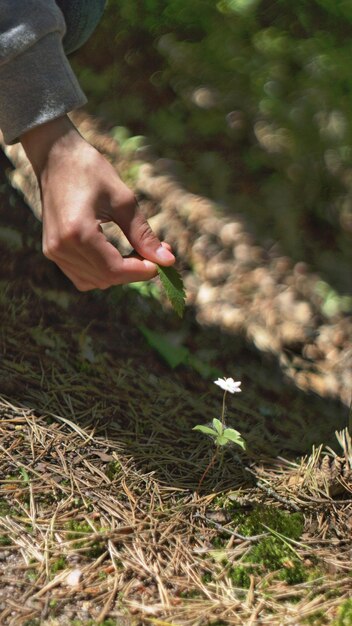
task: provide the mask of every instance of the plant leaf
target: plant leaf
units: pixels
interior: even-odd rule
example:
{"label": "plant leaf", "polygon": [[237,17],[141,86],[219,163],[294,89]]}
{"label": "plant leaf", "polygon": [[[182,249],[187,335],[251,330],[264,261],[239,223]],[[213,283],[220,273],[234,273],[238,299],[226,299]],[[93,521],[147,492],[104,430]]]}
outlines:
{"label": "plant leaf", "polygon": [[216,438],[215,442],[218,446],[222,446],[226,445],[229,441],[229,439],[223,435],[220,435]]}
{"label": "plant leaf", "polygon": [[161,334],[150,330],[144,326],[139,326],[139,329],[142,333],[151,347],[156,350],[163,359],[167,362],[170,367],[174,368],[181,364],[186,364],[188,359],[189,351],[185,346],[176,346],[170,341],[169,341]]}
{"label": "plant leaf", "polygon": [[28,474],[25,468],[21,466],[19,469],[20,473],[21,474],[23,479],[26,483],[30,482],[30,479]]}
{"label": "plant leaf", "polygon": [[194,430],[202,432],[202,433],[210,435],[214,437],[217,435],[216,431],[215,431],[211,428],[207,426],[200,425],[196,425],[192,430]]}
{"label": "plant leaf", "polygon": [[245,449],[245,442],[242,437],[238,430],[233,429],[229,428],[224,430],[223,435],[223,436],[227,438],[228,441],[233,441],[231,442],[235,443]]}
{"label": "plant leaf", "polygon": [[223,433],[223,426],[220,420],[216,418],[214,418],[212,424],[213,422],[213,427],[216,432],[220,435],[224,434]]}
{"label": "plant leaf", "polygon": [[221,376],[222,372],[217,368],[213,366],[207,362],[203,359],[200,358],[196,355],[190,354],[188,361],[190,366],[205,379],[212,379]]}
{"label": "plant leaf", "polygon": [[186,296],[182,278],[178,271],[173,267],[168,267],[157,265],[159,277],[166,294],[177,314],[182,318],[184,313],[185,305],[185,298]]}

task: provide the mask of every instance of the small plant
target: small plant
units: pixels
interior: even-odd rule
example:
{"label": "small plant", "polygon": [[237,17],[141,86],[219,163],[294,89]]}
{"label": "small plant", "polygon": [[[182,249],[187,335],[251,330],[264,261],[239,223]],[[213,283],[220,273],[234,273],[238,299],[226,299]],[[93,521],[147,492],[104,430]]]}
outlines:
{"label": "small plant", "polygon": [[199,482],[198,489],[199,489],[204,480],[205,477],[210,469],[214,464],[217,458],[220,449],[230,443],[234,443],[245,449],[245,442],[240,433],[240,432],[232,428],[228,428],[225,423],[226,405],[225,401],[227,392],[232,393],[236,393],[241,392],[240,386],[242,382],[238,381],[236,382],[231,378],[220,378],[213,382],[224,390],[221,420],[214,418],[211,425],[196,425],[193,430],[201,432],[211,437],[216,447],[215,451]]}

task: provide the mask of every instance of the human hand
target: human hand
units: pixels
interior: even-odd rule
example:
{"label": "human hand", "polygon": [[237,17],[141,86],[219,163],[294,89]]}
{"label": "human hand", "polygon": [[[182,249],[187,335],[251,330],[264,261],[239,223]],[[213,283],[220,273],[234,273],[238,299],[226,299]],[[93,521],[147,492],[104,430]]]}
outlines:
{"label": "human hand", "polygon": [[[152,231],[140,210],[133,192],[121,181],[112,165],[94,148],[82,138],[69,119],[65,116],[32,129],[21,137],[21,142],[35,171],[41,189],[43,223],[43,251],[46,257],[55,262],[81,292],[96,288],[104,289],[114,285],[152,279],[157,273],[156,264],[168,266],[176,262],[168,244],[162,244]],[[123,257],[106,238],[100,224],[114,221],[125,234],[138,256]]]}

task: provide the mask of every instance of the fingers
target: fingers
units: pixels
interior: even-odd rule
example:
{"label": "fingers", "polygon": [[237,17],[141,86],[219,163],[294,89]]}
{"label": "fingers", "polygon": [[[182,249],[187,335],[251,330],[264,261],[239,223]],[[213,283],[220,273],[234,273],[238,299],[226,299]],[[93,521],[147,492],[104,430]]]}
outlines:
{"label": "fingers", "polygon": [[107,241],[103,234],[98,227],[94,235],[82,248],[87,264],[91,263],[97,269],[105,284],[102,288],[106,288],[106,282],[108,285],[124,284],[148,280],[156,276],[157,270],[155,264],[143,258],[133,257],[122,257],[113,245]]}
{"label": "fingers", "polygon": [[136,198],[132,195],[123,203],[119,200],[112,208],[112,214],[114,221],[118,224],[137,253],[143,257],[157,264],[169,266],[175,262],[175,258],[171,251],[170,246],[164,246],[152,231],[147,221],[144,217],[138,205]]}
{"label": "fingers", "polygon": [[97,288],[104,290],[111,286],[149,280],[157,275],[157,270],[155,264],[146,259],[135,257],[124,258],[106,239],[97,222],[88,236],[87,233],[70,237],[66,234],[65,238],[57,241],[55,245],[45,249],[46,256],[56,263],[80,291],[86,291]]}

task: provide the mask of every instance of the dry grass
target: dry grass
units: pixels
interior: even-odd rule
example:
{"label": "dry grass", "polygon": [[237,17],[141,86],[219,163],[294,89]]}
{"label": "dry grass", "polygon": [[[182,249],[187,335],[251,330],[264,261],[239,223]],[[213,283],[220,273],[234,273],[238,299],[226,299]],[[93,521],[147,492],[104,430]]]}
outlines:
{"label": "dry grass", "polygon": [[[237,336],[232,338],[219,329],[203,331],[190,314],[183,327],[189,332],[191,349],[218,350],[218,364],[224,374],[243,379],[243,396],[229,401],[227,420],[244,434],[249,446],[246,454],[229,447],[222,464],[215,464],[198,491],[199,480],[212,454],[210,442],[192,430],[193,425],[210,421],[222,409],[218,388],[188,369],[172,372],[150,351],[135,327],[141,320],[157,329],[179,333],[158,303],[149,303],[136,294],[123,293],[123,307],[118,293],[79,297],[35,250],[39,237],[30,224],[24,233],[25,211],[16,206],[15,214],[6,215],[0,271],[0,626],[90,626],[97,624],[125,626],[188,626],[333,624],[340,605],[351,596],[352,458],[344,405],[313,397],[295,388]],[[334,451],[326,448],[336,427],[340,430]],[[313,441],[323,442],[306,455]]]}
{"label": "dry grass", "polygon": [[[151,373],[150,366],[136,365],[138,358],[118,359],[107,351],[86,352],[98,341],[92,328],[84,341],[77,319],[61,310],[61,333],[45,325],[29,324],[34,295],[26,300],[2,297],[2,356],[0,378],[7,397],[0,400],[0,624],[46,624],[95,623],[140,624],[200,626],[210,624],[300,624],[311,615],[315,623],[331,623],[337,607],[351,592],[351,534],[352,510],[351,453],[347,430],[340,437],[344,450],[338,457],[324,454],[321,447],[298,463],[276,458],[252,459],[230,448],[224,465],[211,472],[201,493],[197,493],[197,483],[210,455],[209,443],[190,430],[193,424],[210,419],[221,406],[218,394],[200,393],[181,385],[181,377]],[[305,521],[304,533],[298,540],[282,537],[277,540],[289,550],[280,569],[261,564],[249,574],[249,585],[241,586],[236,577],[236,567],[245,562],[251,548],[276,532],[265,527],[258,536],[242,536],[238,513],[249,515],[258,504],[263,510],[300,512]],[[293,572],[299,561],[305,571],[300,583],[283,581],[282,572]],[[78,584],[66,577],[77,569]],[[8,398],[26,398],[25,406]],[[50,304],[41,297],[42,305],[50,313]]]}

